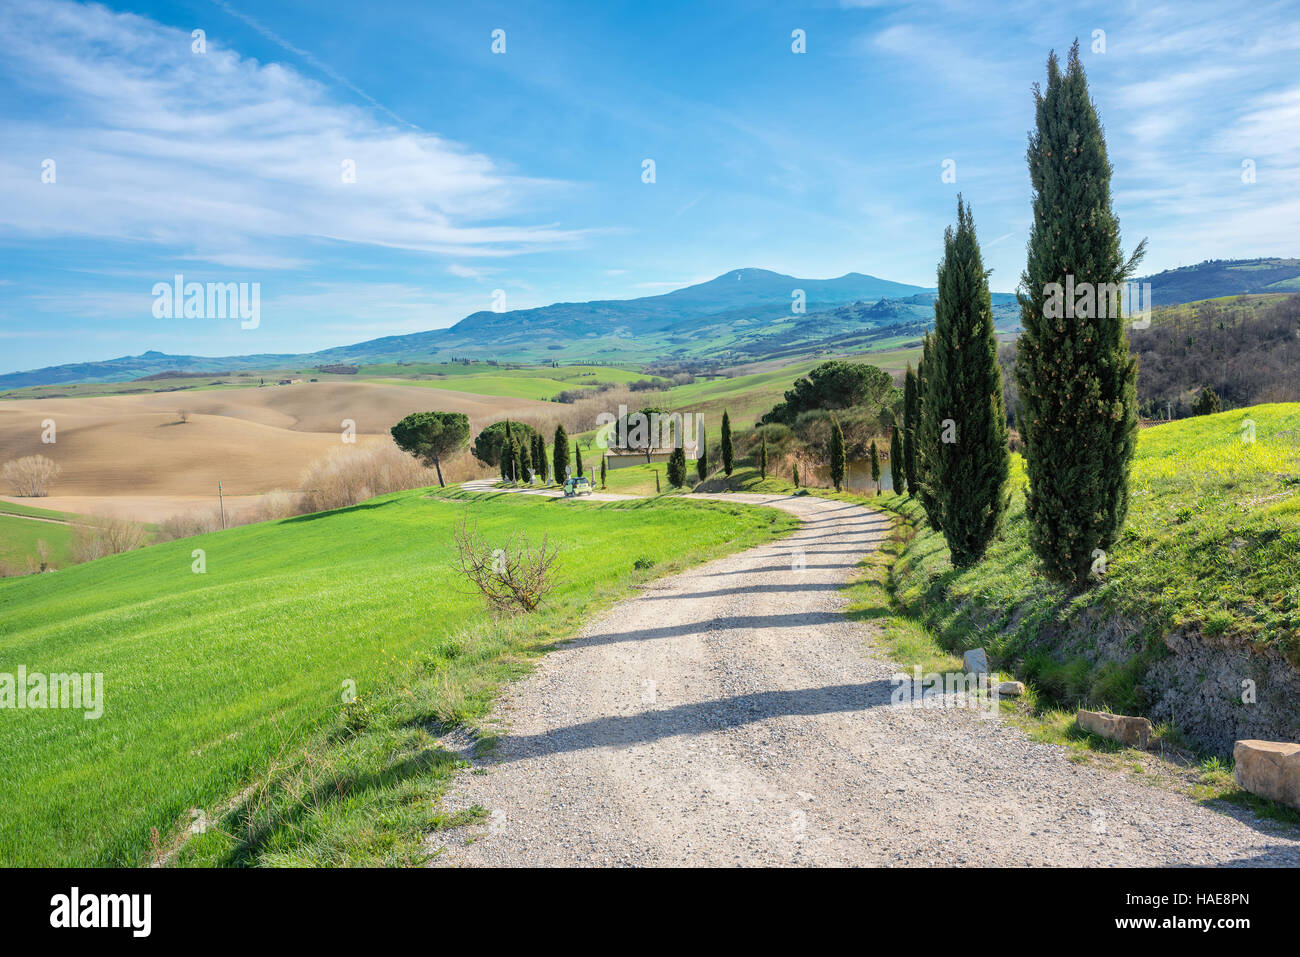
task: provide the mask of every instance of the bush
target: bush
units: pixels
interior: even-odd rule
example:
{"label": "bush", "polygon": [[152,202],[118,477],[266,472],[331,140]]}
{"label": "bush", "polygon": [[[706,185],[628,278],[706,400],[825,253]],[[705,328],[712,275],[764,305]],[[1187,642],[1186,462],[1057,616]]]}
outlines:
{"label": "bush", "polygon": [[61,471],[61,467],[52,460],[42,455],[33,455],[6,462],[0,470],[0,476],[15,490],[14,494],[18,496],[42,497],[48,495],[52,483]]}
{"label": "bush", "polygon": [[494,548],[482,538],[475,524],[463,517],[455,531],[456,567],[479,590],[493,613],[503,614],[515,611],[534,612],[555,583],[549,573],[559,549],[549,545],[546,534],[535,547],[525,533],[519,532],[503,543],[503,547]]}
{"label": "bush", "polygon": [[144,545],[144,528],[137,523],[120,518],[101,518],[90,524],[76,526],[73,533],[72,550],[73,561],[80,563],[136,549]]}
{"label": "bush", "polygon": [[436,474],[390,444],[362,446],[338,446],[309,465],[303,474],[301,508],[305,512],[314,512],[350,506],[378,495],[436,484]]}
{"label": "bush", "polygon": [[221,525],[219,508],[172,515],[158,524],[157,540],[162,541],[169,541],[184,538],[219,530]]}

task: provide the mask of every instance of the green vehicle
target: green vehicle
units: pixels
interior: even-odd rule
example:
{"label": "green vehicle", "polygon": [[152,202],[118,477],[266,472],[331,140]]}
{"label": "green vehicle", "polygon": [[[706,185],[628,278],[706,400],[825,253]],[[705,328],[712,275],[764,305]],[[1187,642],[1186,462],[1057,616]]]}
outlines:
{"label": "green vehicle", "polygon": [[585,494],[588,495],[592,494],[592,485],[589,479],[585,477],[571,477],[565,481],[563,488],[564,497],[574,497]]}

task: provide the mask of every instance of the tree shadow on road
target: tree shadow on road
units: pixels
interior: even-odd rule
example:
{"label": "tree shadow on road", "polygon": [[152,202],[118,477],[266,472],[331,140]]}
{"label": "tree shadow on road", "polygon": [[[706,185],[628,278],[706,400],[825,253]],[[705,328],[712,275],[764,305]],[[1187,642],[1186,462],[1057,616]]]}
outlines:
{"label": "tree shadow on road", "polygon": [[860,711],[869,708],[889,705],[894,684],[886,678],[863,683],[799,689],[765,691],[625,715],[610,715],[532,735],[509,735],[502,739],[495,758],[502,763],[540,756],[602,748],[620,748],[682,735],[698,735],[739,727],[775,718],[812,716]]}

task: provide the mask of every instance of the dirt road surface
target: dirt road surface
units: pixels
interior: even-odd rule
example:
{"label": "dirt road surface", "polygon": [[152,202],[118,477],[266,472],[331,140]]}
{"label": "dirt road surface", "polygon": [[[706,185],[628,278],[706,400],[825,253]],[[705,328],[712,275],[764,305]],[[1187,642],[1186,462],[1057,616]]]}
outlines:
{"label": "dirt road surface", "polygon": [[1061,747],[1034,742],[1001,718],[967,709],[918,710],[890,705],[897,666],[870,648],[871,623],[845,618],[842,587],[888,530],[883,516],[861,507],[822,499],[732,494],[718,497],[784,508],[804,520],[796,534],[658,581],[589,623],[577,639],[544,657],[535,672],[506,691],[494,715],[505,735],[494,752],[460,775],[444,802],[449,810],[481,805],[489,815],[480,823],[434,836],[435,863],[446,865],[1111,865],[1300,864],[1300,843],[1243,811],[1219,812],[1115,770],[1071,763]]}

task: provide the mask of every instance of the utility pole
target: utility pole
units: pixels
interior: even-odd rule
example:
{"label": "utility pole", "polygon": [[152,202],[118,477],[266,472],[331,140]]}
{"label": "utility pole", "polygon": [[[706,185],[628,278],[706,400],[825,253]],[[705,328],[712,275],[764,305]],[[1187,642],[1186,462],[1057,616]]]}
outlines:
{"label": "utility pole", "polygon": [[221,513],[221,522],[223,531],[226,527],[225,523],[224,510],[224,502],[222,490],[222,483],[219,481],[218,485],[219,501]]}

